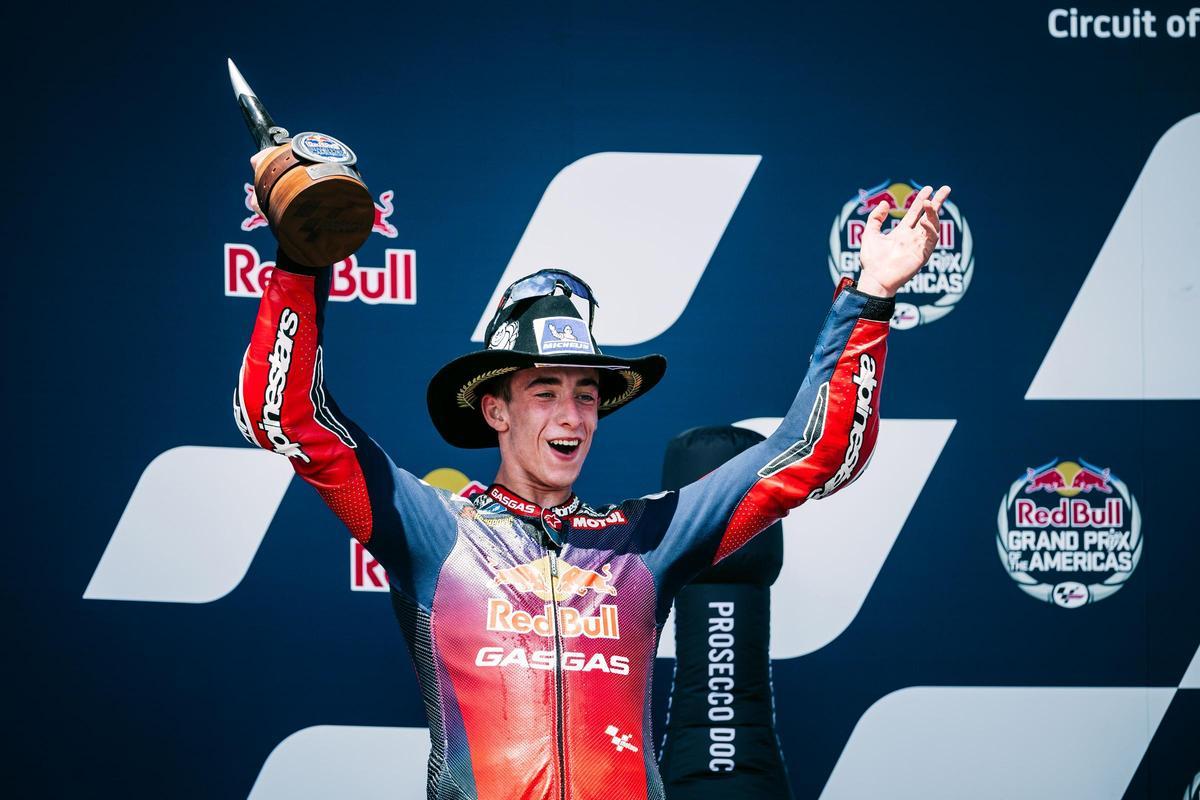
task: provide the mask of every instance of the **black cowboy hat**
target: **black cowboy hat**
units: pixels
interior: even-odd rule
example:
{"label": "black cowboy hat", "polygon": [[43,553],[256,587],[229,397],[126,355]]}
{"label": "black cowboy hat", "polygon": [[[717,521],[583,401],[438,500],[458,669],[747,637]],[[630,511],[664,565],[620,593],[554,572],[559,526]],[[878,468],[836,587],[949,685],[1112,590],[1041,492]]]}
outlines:
{"label": "black cowboy hat", "polygon": [[[449,444],[464,448],[496,447],[497,433],[482,418],[479,389],[489,381],[524,368],[562,366],[598,368],[600,388],[599,418],[606,416],[652,389],[666,372],[666,358],[657,354],[630,359],[604,355],[594,341],[591,328],[596,303],[588,285],[570,273],[560,270],[543,270],[514,282],[502,297],[498,311],[484,333],[488,348],[462,356],[445,365],[431,380],[427,392],[427,406],[436,429]],[[579,297],[589,302],[589,319],[585,322],[570,297]],[[545,293],[521,296],[521,288],[528,292],[541,291]]]}

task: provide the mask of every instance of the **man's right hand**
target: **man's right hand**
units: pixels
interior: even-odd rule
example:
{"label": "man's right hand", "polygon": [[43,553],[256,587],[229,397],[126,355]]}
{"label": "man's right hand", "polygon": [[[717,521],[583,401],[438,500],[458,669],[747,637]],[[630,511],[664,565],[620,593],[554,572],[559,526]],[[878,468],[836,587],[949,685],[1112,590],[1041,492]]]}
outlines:
{"label": "man's right hand", "polygon": [[862,268],[858,281],[858,288],[865,293],[880,297],[891,297],[918,271],[927,263],[937,244],[940,234],[939,212],[951,190],[949,186],[943,186],[935,192],[931,186],[924,186],[911,204],[900,223],[885,233],[881,226],[891,210],[887,201],[880,202],[870,214],[862,238],[860,255]]}

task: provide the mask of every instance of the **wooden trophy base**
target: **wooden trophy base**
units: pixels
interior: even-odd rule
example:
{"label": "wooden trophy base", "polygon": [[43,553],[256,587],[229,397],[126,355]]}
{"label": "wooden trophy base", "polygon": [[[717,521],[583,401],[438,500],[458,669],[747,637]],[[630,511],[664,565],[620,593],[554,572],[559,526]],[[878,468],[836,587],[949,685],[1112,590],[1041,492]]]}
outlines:
{"label": "wooden trophy base", "polygon": [[255,188],[259,203],[282,249],[298,263],[314,266],[324,266],[343,260],[355,252],[367,239],[372,229],[375,213],[373,199],[356,171],[345,164],[312,162],[298,157],[288,142],[273,149],[259,163],[255,176]]}

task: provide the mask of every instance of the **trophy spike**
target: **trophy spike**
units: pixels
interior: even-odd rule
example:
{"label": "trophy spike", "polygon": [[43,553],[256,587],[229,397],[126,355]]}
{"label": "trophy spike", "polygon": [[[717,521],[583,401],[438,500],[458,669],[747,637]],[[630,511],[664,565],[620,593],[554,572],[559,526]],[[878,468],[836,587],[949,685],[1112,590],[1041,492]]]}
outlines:
{"label": "trophy spike", "polygon": [[232,59],[226,59],[230,81],[245,123],[260,154],[254,161],[253,190],[259,206],[282,250],[301,265],[320,266],[340,262],[354,253],[370,236],[376,212],[373,199],[356,168],[357,157],[351,148],[333,137],[314,131],[302,131],[293,139],[286,130],[275,123]]}
{"label": "trophy spike", "polygon": [[246,125],[259,150],[283,144],[291,139],[287,130],[275,124],[259,98],[250,87],[232,60],[227,58],[229,74],[235,97],[242,111]]}
{"label": "trophy spike", "polygon": [[233,88],[235,98],[243,94],[252,97],[257,97],[240,72],[231,58],[227,58],[227,62],[230,78]]}

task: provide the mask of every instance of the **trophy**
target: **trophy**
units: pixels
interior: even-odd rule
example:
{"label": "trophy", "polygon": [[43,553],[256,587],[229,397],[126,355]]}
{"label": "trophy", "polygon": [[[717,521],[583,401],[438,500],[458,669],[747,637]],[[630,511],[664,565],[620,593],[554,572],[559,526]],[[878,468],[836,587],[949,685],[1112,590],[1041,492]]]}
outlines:
{"label": "trophy", "polygon": [[228,66],[233,89],[251,135],[259,149],[271,148],[259,162],[254,174],[254,188],[259,205],[282,249],[300,264],[324,266],[347,258],[365,242],[371,232],[375,211],[372,198],[355,166],[357,158],[350,148],[333,137],[314,132],[304,132],[291,137],[286,129],[276,125],[230,58]]}

